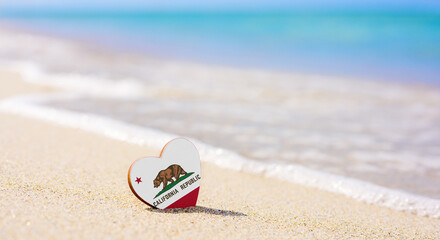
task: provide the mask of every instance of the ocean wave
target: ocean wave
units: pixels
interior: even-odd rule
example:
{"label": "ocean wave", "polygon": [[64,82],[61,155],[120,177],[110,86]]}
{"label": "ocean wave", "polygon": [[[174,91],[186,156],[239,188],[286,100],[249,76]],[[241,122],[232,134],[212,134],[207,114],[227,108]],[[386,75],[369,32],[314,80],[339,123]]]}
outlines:
{"label": "ocean wave", "polygon": [[143,96],[148,90],[135,79],[121,79],[118,81],[113,81],[97,76],[80,74],[72,72],[67,73],[65,72],[49,72],[43,71],[41,66],[34,62],[21,60],[0,60],[0,68],[19,72],[24,80],[33,84],[52,87],[74,93],[79,93],[97,96],[114,97],[133,98]]}

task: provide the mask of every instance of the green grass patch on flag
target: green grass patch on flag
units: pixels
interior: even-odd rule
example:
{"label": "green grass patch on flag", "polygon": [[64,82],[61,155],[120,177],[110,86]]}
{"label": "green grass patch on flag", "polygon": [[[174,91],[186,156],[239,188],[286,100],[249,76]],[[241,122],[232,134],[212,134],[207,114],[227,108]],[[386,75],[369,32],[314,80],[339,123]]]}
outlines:
{"label": "green grass patch on flag", "polygon": [[187,174],[179,178],[180,179],[168,185],[167,186],[167,187],[158,193],[154,198],[155,198],[159,196],[172,188],[177,184],[182,181],[184,180],[194,173],[195,172],[190,172],[192,173],[187,173]]}

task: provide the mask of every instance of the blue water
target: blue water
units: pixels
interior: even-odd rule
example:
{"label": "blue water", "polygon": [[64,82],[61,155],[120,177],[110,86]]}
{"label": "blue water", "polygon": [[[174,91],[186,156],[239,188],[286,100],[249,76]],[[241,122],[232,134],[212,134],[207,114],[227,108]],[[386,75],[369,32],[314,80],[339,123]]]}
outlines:
{"label": "blue water", "polygon": [[367,78],[440,84],[440,11],[424,11],[419,9],[414,11],[406,10],[370,10],[312,11],[224,12],[163,12],[129,11],[9,11],[3,10],[0,14],[4,20],[52,33],[99,43],[108,46],[153,55],[195,61],[244,67],[264,68],[309,73],[340,75],[346,75]]}

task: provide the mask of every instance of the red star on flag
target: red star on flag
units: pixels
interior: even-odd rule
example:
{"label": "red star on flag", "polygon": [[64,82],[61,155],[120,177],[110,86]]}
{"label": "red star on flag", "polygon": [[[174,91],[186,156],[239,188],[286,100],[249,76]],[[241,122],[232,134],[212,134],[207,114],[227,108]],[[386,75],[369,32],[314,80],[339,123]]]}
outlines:
{"label": "red star on flag", "polygon": [[135,182],[137,182],[139,184],[141,181],[142,183],[141,177],[138,178],[137,176]]}

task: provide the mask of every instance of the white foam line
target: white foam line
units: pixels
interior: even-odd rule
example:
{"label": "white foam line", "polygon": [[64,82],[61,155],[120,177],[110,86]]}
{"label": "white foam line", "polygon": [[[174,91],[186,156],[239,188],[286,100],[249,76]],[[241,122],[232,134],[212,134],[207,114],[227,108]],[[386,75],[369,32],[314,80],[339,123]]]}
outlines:
{"label": "white foam line", "polygon": [[[205,144],[195,139],[191,139],[196,145],[199,150],[202,161],[209,162],[223,168],[259,174],[267,177],[274,178],[335,193],[342,194],[357,200],[397,210],[440,219],[440,200],[432,199],[382,187],[371,183],[336,175],[316,171],[294,164],[273,164],[260,162],[243,157],[234,152]],[[48,100],[56,100],[79,97],[73,94],[68,95],[64,94],[38,95],[30,95],[10,98],[0,102],[0,110],[6,112],[44,120],[64,126],[72,127],[99,134],[110,138],[145,146],[161,149],[166,142],[178,136],[156,130],[138,126],[91,114],[87,114],[53,108],[40,104]]]}
{"label": "white foam line", "polygon": [[23,80],[30,83],[43,86],[48,86],[70,92],[93,95],[94,96],[127,98],[134,98],[145,95],[149,91],[144,86],[134,79],[119,79],[115,81],[93,75],[85,75],[72,72],[70,73],[48,73],[42,70],[42,69],[37,63],[29,61],[5,61],[0,59],[0,69],[5,69],[9,71],[15,71],[20,73]]}

